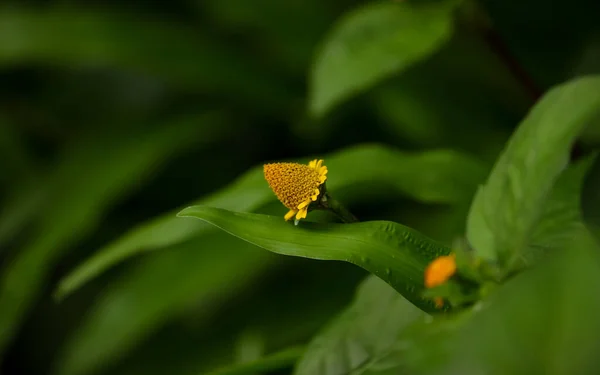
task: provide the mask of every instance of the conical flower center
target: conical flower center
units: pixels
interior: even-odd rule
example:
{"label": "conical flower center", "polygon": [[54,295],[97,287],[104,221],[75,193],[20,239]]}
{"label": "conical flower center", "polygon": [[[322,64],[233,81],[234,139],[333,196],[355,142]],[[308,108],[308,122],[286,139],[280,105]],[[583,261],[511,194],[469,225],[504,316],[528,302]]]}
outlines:
{"label": "conical flower center", "polygon": [[302,203],[310,200],[321,183],[319,171],[306,165],[294,163],[274,163],[264,165],[264,172],[265,178],[279,200],[288,208],[292,210],[298,209],[298,206]]}

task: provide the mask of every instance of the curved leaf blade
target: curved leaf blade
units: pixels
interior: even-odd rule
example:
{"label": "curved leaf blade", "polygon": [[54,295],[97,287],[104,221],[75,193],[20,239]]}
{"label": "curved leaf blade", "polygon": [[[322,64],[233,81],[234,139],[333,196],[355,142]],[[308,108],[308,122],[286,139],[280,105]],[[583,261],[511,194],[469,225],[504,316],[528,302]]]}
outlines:
{"label": "curved leaf blade", "polygon": [[386,78],[407,68],[435,52],[450,36],[452,29],[452,13],[457,1],[444,1],[431,4],[416,4],[407,2],[395,3],[373,3],[353,11],[343,17],[326,38],[316,58],[311,78],[310,111],[314,116],[321,116],[331,107]]}
{"label": "curved leaf blade", "polygon": [[279,217],[255,214],[234,212],[222,209],[202,206],[192,206],[181,211],[178,216],[200,219],[250,243],[276,253],[313,259],[346,261],[366,269],[388,283],[412,303],[425,310],[432,311],[433,307],[431,302],[422,298],[424,269],[432,259],[450,252],[449,248],[434,241],[414,230],[394,222],[374,221],[349,224],[303,222],[302,225],[295,226]]}
{"label": "curved leaf blade", "polygon": [[526,117],[512,137],[493,169],[485,185],[479,189],[472,204],[467,223],[467,237],[474,249],[481,257],[493,261],[499,260],[503,264],[513,261],[529,244],[535,226],[543,212],[544,206],[555,182],[567,166],[572,145],[579,134],[600,112],[600,76],[590,76],[577,79],[556,87],[547,93]]}
{"label": "curved leaf blade", "polygon": [[[329,170],[328,188],[347,204],[363,200],[370,196],[377,196],[391,187],[394,192],[425,203],[450,204],[462,204],[471,198],[476,186],[484,180],[487,166],[472,158],[458,152],[447,150],[438,150],[419,153],[407,153],[379,145],[366,144],[346,149],[325,157]],[[177,219],[175,210],[140,225],[104,248],[61,280],[55,295],[61,299],[102,272],[127,258],[143,252],[155,250],[174,245],[213,229],[204,223]],[[264,180],[262,166],[258,166],[224,189],[210,196],[193,203],[239,211],[254,211],[277,200]]]}
{"label": "curved leaf blade", "polygon": [[564,247],[570,242],[574,234],[578,233],[584,226],[581,196],[585,178],[593,163],[597,158],[595,154],[569,166],[559,177],[550,193],[539,221],[535,224],[528,250],[523,252],[523,257],[526,262],[531,258],[536,258],[537,253],[545,254],[550,250]]}

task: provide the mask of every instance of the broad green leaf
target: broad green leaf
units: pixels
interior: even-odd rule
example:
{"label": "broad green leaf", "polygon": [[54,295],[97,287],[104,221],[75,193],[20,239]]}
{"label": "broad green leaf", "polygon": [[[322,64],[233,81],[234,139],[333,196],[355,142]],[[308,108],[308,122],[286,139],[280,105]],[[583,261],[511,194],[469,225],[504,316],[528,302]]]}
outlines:
{"label": "broad green leaf", "polygon": [[299,347],[297,348],[290,348],[261,358],[251,362],[235,365],[210,372],[208,375],[251,375],[266,374],[274,371],[292,367],[304,352],[304,348]]}
{"label": "broad green leaf", "polygon": [[594,234],[600,238],[600,159],[597,158],[592,166],[588,175],[585,181],[582,193],[582,205],[583,215],[585,222],[592,232]]}
{"label": "broad green leaf", "polygon": [[240,96],[255,103],[263,103],[268,97],[270,108],[275,108],[271,103],[285,104],[283,98],[289,98],[289,91],[273,78],[273,73],[256,67],[246,57],[230,47],[210,38],[207,31],[154,18],[144,14],[119,11],[107,12],[96,10],[47,7],[43,10],[15,7],[2,7],[0,11],[0,66],[10,66],[18,64],[32,63],[66,67],[109,67],[151,76],[185,88],[201,89],[221,94]]}
{"label": "broad green leaf", "polygon": [[[377,199],[383,194],[398,194],[426,203],[459,204],[471,198],[476,186],[483,181],[487,169],[485,165],[462,154],[443,150],[418,153],[406,153],[378,145],[360,145],[324,157],[329,170],[328,189],[345,203],[363,202],[371,197]],[[164,248],[181,242],[212,229],[209,225],[200,222],[179,220],[174,211],[142,224],[99,251],[60,282],[57,295],[62,298],[107,269],[129,257],[143,252]],[[239,211],[255,211],[277,200],[264,179],[262,166],[258,166],[224,189],[208,197],[193,203]],[[280,211],[285,214],[283,206]]]}
{"label": "broad green leaf", "polygon": [[[216,232],[211,235],[185,242],[150,257],[116,280],[101,295],[63,349],[55,373],[63,375],[85,374],[98,367],[108,365],[119,360],[139,342],[152,333],[174,314],[181,313],[192,305],[202,306],[202,314],[211,314],[225,300],[253,282],[274,260],[268,253],[255,251],[252,246],[230,236],[225,238]],[[202,251],[203,246],[211,251]]]}
{"label": "broad green leaf", "polygon": [[600,262],[598,246],[590,241],[588,235],[580,232],[573,236],[570,244],[543,261],[536,268],[527,270],[496,289],[486,298],[471,309],[455,315],[437,316],[429,321],[417,321],[406,329],[394,344],[388,354],[366,365],[361,375],[388,375],[401,373],[430,375],[459,374],[554,374],[595,374],[600,363],[597,354],[600,344],[596,336],[589,333],[600,330],[600,324],[596,318],[600,312],[600,302],[595,297],[600,286]]}
{"label": "broad green leaf", "polygon": [[476,252],[485,259],[499,262],[505,265],[515,260],[530,243],[533,230],[540,217],[555,182],[568,164],[571,146],[579,134],[600,111],[600,76],[591,76],[577,79],[552,89],[538,102],[517,129],[493,169],[485,185],[480,188],[475,197],[467,221],[467,237]]}
{"label": "broad green leaf", "polygon": [[418,341],[405,340],[408,350],[397,357],[413,369],[411,373],[428,374],[454,374],[458,373],[479,374],[595,374],[600,363],[597,353],[600,348],[598,338],[590,333],[600,330],[600,323],[597,318],[600,313],[600,300],[596,298],[600,285],[600,248],[585,235],[574,235],[570,244],[535,268],[518,275],[499,288],[472,311],[471,316],[459,325],[460,329],[449,329],[434,338],[422,336]]}
{"label": "broad green leaf", "polygon": [[316,116],[321,116],[332,107],[383,80],[430,56],[447,40],[452,32],[453,20],[452,14],[458,1],[449,0],[434,3],[418,4],[410,2],[377,2],[366,5],[343,16],[326,38],[316,56],[311,76],[310,101],[310,112]]}
{"label": "broad green leaf", "polygon": [[581,160],[571,165],[561,174],[549,195],[541,216],[533,230],[529,249],[523,253],[524,258],[535,258],[537,253],[544,253],[552,249],[562,248],[568,244],[574,234],[579,232],[583,227],[581,196],[585,177],[596,157],[592,156]]}
{"label": "broad green leaf", "polygon": [[401,224],[383,221],[375,221],[346,224],[304,222],[297,227],[279,217],[236,212],[203,206],[192,206],[181,211],[177,216],[198,218],[242,239],[265,249],[279,254],[324,260],[335,260],[344,261],[357,265],[378,276],[393,287],[411,302],[425,310],[433,310],[432,302],[422,298],[424,270],[431,260],[441,255],[448,254],[450,249]]}
{"label": "broad green leaf", "polygon": [[[42,204],[33,213],[38,214],[31,239],[5,267],[0,280],[0,351],[5,348],[50,271],[54,261],[72,245],[92,232],[103,214],[121,197],[131,192],[157,168],[169,158],[184,150],[210,140],[218,134],[224,134],[227,125],[220,116],[206,114],[186,117],[147,131],[143,134],[116,135],[112,134],[85,140],[64,155],[63,160],[46,183],[47,193]],[[220,130],[212,129],[216,125],[221,125]]]}
{"label": "broad green leaf", "polygon": [[323,375],[354,374],[378,357],[388,352],[406,326],[413,322],[424,318],[426,314],[407,301],[392,288],[376,277],[371,275],[358,288],[355,300],[342,314],[334,319],[309,345],[303,357],[299,362],[295,370],[294,375]]}

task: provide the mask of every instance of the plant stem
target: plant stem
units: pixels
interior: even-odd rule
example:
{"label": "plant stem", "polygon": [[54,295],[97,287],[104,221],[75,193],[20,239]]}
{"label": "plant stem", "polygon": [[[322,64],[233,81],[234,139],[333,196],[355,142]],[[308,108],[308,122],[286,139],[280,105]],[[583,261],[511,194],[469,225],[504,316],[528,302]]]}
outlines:
{"label": "plant stem", "polygon": [[494,27],[493,22],[489,16],[484,6],[477,0],[473,0],[468,3],[469,7],[469,12],[467,16],[467,24],[464,26],[474,27],[480,34],[491,50],[530,97],[534,103],[542,96],[543,91],[538,85],[533,78],[513,54],[508,46]]}
{"label": "plant stem", "polygon": [[332,198],[327,192],[321,201],[322,207],[331,211],[341,220],[345,223],[350,223],[359,222],[359,220],[346,208],[338,201]]}
{"label": "plant stem", "polygon": [[512,54],[504,41],[494,29],[489,28],[484,30],[483,31],[483,36],[490,47],[511,73],[533,100],[535,103],[542,95],[542,90],[538,87],[536,83],[526,70]]}

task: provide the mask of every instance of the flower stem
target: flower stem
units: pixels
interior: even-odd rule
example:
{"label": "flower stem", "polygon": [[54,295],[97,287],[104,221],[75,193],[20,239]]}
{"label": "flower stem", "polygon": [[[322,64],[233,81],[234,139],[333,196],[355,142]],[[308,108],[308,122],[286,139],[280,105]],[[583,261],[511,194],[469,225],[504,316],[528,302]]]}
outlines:
{"label": "flower stem", "polygon": [[338,201],[333,198],[328,194],[326,193],[323,197],[321,201],[321,206],[324,208],[329,210],[335,214],[342,222],[346,223],[350,223],[359,222],[359,220],[346,208]]}

